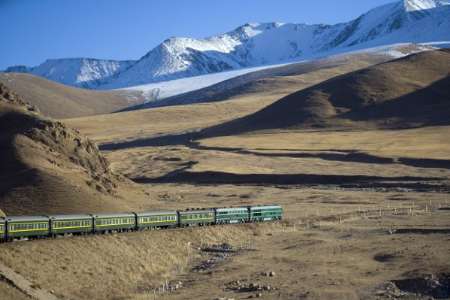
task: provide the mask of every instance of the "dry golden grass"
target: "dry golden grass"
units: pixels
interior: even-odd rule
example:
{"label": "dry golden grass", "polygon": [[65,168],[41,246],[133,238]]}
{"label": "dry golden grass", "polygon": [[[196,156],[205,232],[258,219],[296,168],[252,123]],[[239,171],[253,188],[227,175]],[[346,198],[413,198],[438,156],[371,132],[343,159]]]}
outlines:
{"label": "dry golden grass", "polygon": [[[450,149],[448,126],[403,130],[325,131],[302,130],[259,132],[243,135],[212,138],[199,141],[200,147],[194,144],[131,148],[106,153],[113,169],[132,179],[150,182],[121,190],[118,206],[125,210],[172,209],[277,203],[285,208],[285,219],[281,224],[230,226],[67,238],[0,245],[0,261],[46,290],[53,290],[57,296],[72,299],[155,299],[213,299],[217,297],[240,299],[256,295],[249,292],[238,293],[225,289],[228,283],[236,280],[269,284],[277,290],[263,293],[263,299],[389,299],[378,294],[381,285],[396,279],[417,277],[426,274],[450,273],[450,242],[447,232],[450,227],[448,187],[450,175],[448,165]],[[223,102],[163,108],[68,120],[67,122],[101,143],[153,137],[200,129],[251,113],[273,102],[292,90],[299,89],[344,71],[341,67],[278,80],[282,89],[249,94]],[[202,243],[215,244],[225,242],[238,246],[248,244],[253,251],[244,251],[204,272],[191,272],[191,266],[211,257],[197,250]],[[277,178],[291,179],[300,173],[319,178],[331,175],[338,183],[303,184],[301,175],[293,184],[285,184]],[[184,288],[173,293],[153,295],[152,290],[167,279],[184,281]],[[346,182],[348,175],[374,177],[373,181],[360,183]],[[391,176],[422,177],[405,187],[401,180],[389,180]],[[210,182],[183,181],[192,174],[204,174]],[[109,202],[98,201],[94,209],[120,208]],[[428,176],[439,182],[440,192],[427,183]],[[237,183],[232,180],[248,174],[249,182]],[[389,182],[389,186],[377,185],[376,176]],[[268,278],[260,274],[269,271],[276,271],[276,276]],[[9,296],[10,288],[0,284],[0,291]],[[260,175],[268,175],[267,182],[258,182]],[[356,62],[343,68],[362,66]],[[57,202],[57,208],[63,208],[63,202]],[[394,233],[399,229],[407,229],[402,233]]]}
{"label": "dry golden grass", "polygon": [[185,131],[191,131],[215,125],[253,113],[287,95],[330,78],[369,66],[376,62],[370,59],[366,60],[349,59],[348,63],[333,68],[321,69],[299,75],[268,78],[270,88],[259,89],[250,93],[238,94],[232,97],[227,101],[150,109],[89,117],[78,118],[63,120],[66,124],[79,130],[99,143],[115,141],[120,141]]}
{"label": "dry golden grass", "polygon": [[119,92],[101,91],[96,91],[71,87],[54,82],[34,75],[17,73],[0,73],[0,82],[16,92],[22,98],[26,101],[34,105],[41,111],[43,115],[55,118],[70,118],[90,115],[110,113],[122,109],[131,105],[135,105],[142,103],[143,99],[127,97]]}
{"label": "dry golden grass", "polygon": [[6,299],[23,300],[29,300],[30,298],[22,293],[20,291],[13,287],[2,281],[0,281],[0,291],[2,299]]}
{"label": "dry golden grass", "polygon": [[326,131],[316,131],[312,130],[308,131],[283,131],[249,134],[245,135],[213,138],[202,140],[200,144],[210,147],[219,147],[242,148],[246,149],[274,151],[280,150],[295,151],[325,151],[330,150],[343,151],[347,150],[360,151],[375,155],[393,157],[427,158],[440,159],[450,159],[450,140],[447,138],[450,133],[450,126],[437,126],[402,130]]}
{"label": "dry golden grass", "polygon": [[197,248],[203,245],[207,245],[226,242],[238,246],[249,239],[250,230],[241,226],[229,226],[189,230],[181,230],[157,231],[89,237],[79,237],[2,245],[2,252],[0,261],[7,266],[14,268],[18,273],[47,290],[53,290],[56,296],[63,298],[78,299],[117,299],[131,295],[149,293],[167,279],[173,278],[174,274],[178,274],[188,271],[189,266],[200,258]]}

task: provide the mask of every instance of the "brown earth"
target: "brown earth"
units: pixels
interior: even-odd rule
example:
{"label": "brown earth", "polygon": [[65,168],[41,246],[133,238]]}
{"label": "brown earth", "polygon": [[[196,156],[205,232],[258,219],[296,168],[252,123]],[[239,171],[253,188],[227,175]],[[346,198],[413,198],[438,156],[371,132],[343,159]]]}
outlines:
{"label": "brown earth", "polygon": [[[311,86],[330,78],[353,71],[362,69],[381,61],[385,61],[388,57],[376,55],[362,55],[356,54],[346,56],[338,63],[329,62],[325,68],[321,68],[314,64],[306,66],[309,72],[305,72],[305,66],[298,64],[291,66],[286,71],[286,76],[269,77],[255,82],[249,82],[248,85],[254,87],[251,91],[237,87],[230,98],[218,98],[225,101],[214,101],[189,105],[181,105],[151,109],[147,109],[104,115],[70,119],[65,120],[66,124],[78,129],[99,143],[137,140],[157,135],[164,135],[182,132],[195,132],[207,127],[224,123],[231,120],[252,114],[284,97],[297,91]],[[199,97],[203,97],[201,93],[194,93]],[[269,87],[265,88],[262,83],[266,83]]]}
{"label": "brown earth", "polygon": [[411,127],[448,124],[450,119],[450,96],[448,87],[450,83],[449,71],[450,67],[450,51],[446,50],[419,53],[333,78],[317,85],[299,91],[287,96],[251,115],[205,130],[204,135],[208,136],[234,134],[251,131],[284,128],[307,127],[330,127],[334,128],[345,127],[375,128],[379,127],[390,128],[407,128]]}
{"label": "brown earth", "polygon": [[[95,199],[103,206],[83,202],[88,209],[127,211],[162,208],[170,209],[277,203],[285,208],[285,221],[275,224],[243,225],[66,238],[12,243],[0,245],[0,263],[10,267],[37,286],[63,299],[243,299],[259,296],[264,299],[412,299],[449,298],[447,278],[450,273],[450,200],[450,126],[431,126],[404,130],[363,128],[282,129],[193,140],[185,132],[193,132],[253,113],[289,94],[335,76],[362,68],[367,63],[355,61],[348,65],[318,70],[293,77],[279,77],[291,83],[282,89],[246,95],[222,102],[170,107],[67,120],[67,124],[101,143],[112,170],[136,182],[133,186],[144,191],[144,198],[137,190],[118,185],[120,207]],[[203,251],[221,243],[229,243],[234,252],[226,254]],[[0,280],[0,292],[20,299],[10,285]],[[73,211],[72,206],[61,200],[56,209]],[[7,212],[7,207],[1,202],[0,207]],[[265,276],[272,271],[275,276]]]}
{"label": "brown earth", "polygon": [[120,110],[126,107],[136,105],[142,103],[143,99],[136,96],[114,91],[96,91],[71,87],[54,82],[34,75],[18,73],[0,73],[0,83],[2,83],[21,97],[25,101],[37,107],[44,116],[55,118],[69,118],[108,113]]}
{"label": "brown earth", "polygon": [[[290,92],[295,84],[302,84],[297,80],[297,76],[314,72],[319,70],[334,69],[349,67],[356,61],[361,67],[364,64],[368,66],[387,61],[392,59],[391,55],[381,54],[372,54],[362,53],[360,54],[346,54],[305,62],[267,69],[253,72],[230,79],[202,89],[171,97],[156,102],[152,102],[127,108],[125,110],[132,110],[166,106],[199,103],[216,102],[240,98],[254,94],[261,95],[278,94],[282,91]],[[408,51],[414,51],[414,49],[408,49]],[[403,50],[400,47],[399,51]]]}
{"label": "brown earth", "polygon": [[92,210],[113,210],[126,207],[124,201],[118,198],[118,188],[119,184],[129,185],[126,179],[110,171],[108,162],[100,153],[96,145],[77,131],[69,128],[61,123],[46,119],[39,115],[33,107],[24,103],[21,99],[2,84],[0,84],[0,130],[1,152],[0,159],[2,167],[0,171],[0,204],[4,212],[8,214],[26,213],[75,212],[88,212]]}

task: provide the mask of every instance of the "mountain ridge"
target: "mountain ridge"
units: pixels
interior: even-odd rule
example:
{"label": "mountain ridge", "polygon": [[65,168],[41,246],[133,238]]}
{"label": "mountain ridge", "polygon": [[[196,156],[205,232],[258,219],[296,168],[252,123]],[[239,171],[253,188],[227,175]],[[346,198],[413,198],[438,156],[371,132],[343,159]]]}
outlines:
{"label": "mountain ridge", "polygon": [[[269,23],[248,23],[229,32],[202,39],[183,37],[168,38],[136,61],[127,61],[123,62],[111,61],[105,65],[100,62],[92,63],[92,72],[87,72],[90,76],[79,75],[90,80],[81,80],[83,87],[99,89],[115,89],[183,78],[250,67],[297,61],[355,50],[398,43],[423,43],[445,41],[450,41],[450,0],[403,0],[377,7],[351,21],[333,25],[317,24],[313,25],[275,22]],[[42,65],[32,69],[39,75],[67,84],[80,84],[79,82],[71,83],[64,74],[58,76],[44,72],[37,72],[41,69],[46,69]],[[18,67],[16,71],[27,71],[25,67]]]}
{"label": "mountain ridge", "polygon": [[233,135],[255,131],[276,129],[321,128],[381,128],[398,129],[449,124],[449,118],[450,96],[448,88],[450,81],[450,50],[437,50],[414,54],[335,77],[305,89],[300,90],[281,99],[253,114],[205,129],[199,134],[202,138],[214,136]]}
{"label": "mountain ridge", "polygon": [[135,61],[130,60],[122,61],[79,57],[81,58],[47,59],[45,62],[35,67],[29,67],[21,65],[13,66],[6,69],[5,72],[10,73],[16,72],[21,73],[28,73],[46,78],[47,79],[60,83],[72,86],[84,88],[94,88],[99,85],[108,78],[112,77],[130,67]]}

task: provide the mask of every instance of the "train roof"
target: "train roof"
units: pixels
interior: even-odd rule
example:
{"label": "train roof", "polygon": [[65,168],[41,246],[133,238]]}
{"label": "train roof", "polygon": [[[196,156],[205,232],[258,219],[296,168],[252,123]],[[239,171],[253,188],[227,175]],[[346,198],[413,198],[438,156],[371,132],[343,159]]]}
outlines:
{"label": "train roof", "polygon": [[196,209],[180,211],[178,212],[183,213],[187,213],[191,214],[198,213],[204,213],[208,212],[206,213],[214,212],[214,209],[210,208],[212,209]]}
{"label": "train roof", "polygon": [[94,214],[93,216],[96,218],[107,218],[124,217],[135,217],[135,214],[133,213],[112,213],[110,214],[106,213],[103,213],[99,214]]}
{"label": "train roof", "polygon": [[225,207],[221,208],[216,208],[217,211],[231,211],[242,210],[246,210],[249,208],[247,207]]}
{"label": "train roof", "polygon": [[49,218],[45,216],[9,216],[5,219],[9,222],[26,222],[43,221],[49,221]]}
{"label": "train roof", "polygon": [[147,212],[140,212],[135,214],[138,216],[143,216],[160,215],[175,214],[176,216],[177,212],[178,211],[151,211]]}
{"label": "train roof", "polygon": [[268,209],[278,209],[283,208],[279,205],[257,205],[255,206],[251,206],[250,209],[257,209],[261,208]]}
{"label": "train roof", "polygon": [[92,215],[88,214],[76,214],[72,215],[51,215],[47,216],[51,219],[60,220],[66,220],[83,219],[92,218]]}

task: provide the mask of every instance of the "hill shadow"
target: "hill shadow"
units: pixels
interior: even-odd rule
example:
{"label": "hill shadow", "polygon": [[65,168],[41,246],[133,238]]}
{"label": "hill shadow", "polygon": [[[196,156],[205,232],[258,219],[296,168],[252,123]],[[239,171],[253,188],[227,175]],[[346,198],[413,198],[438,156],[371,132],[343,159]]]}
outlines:
{"label": "hill shadow", "polygon": [[[390,129],[400,129],[436,125],[450,125],[450,50],[441,50],[417,54],[362,70],[339,76],[287,96],[253,114],[200,130],[101,145],[101,150],[116,150],[137,147],[183,145],[197,149],[223,151],[251,155],[300,158],[318,158],[326,160],[383,164],[398,163],[410,166],[426,168],[450,168],[450,160],[439,159],[389,158],[374,156],[360,152],[344,153],[264,153],[235,148],[202,146],[194,141],[208,138],[240,134],[264,130],[319,127],[334,128],[344,120],[351,130],[354,122],[371,122],[379,128]],[[424,88],[409,85],[408,90],[414,90],[408,93],[403,93],[403,86],[393,92],[385,89],[389,87],[397,89],[397,82],[392,79],[406,70],[414,70],[413,74],[407,74],[408,80],[416,75],[426,83],[432,78],[439,78]],[[429,66],[423,70],[415,69],[417,64]],[[401,96],[391,97],[392,93]],[[447,74],[442,79],[441,74]],[[425,71],[429,73],[421,75]]]}
{"label": "hill shadow", "polygon": [[344,188],[353,188],[360,189],[365,188],[396,189],[400,188],[423,192],[436,191],[450,193],[450,187],[444,183],[439,183],[444,178],[430,177],[412,177],[408,176],[396,177],[369,176],[359,175],[328,175],[306,174],[238,174],[212,171],[196,172],[187,171],[184,167],[183,169],[158,178],[147,178],[145,177],[133,178],[135,182],[143,184],[158,183],[172,183],[183,184],[206,185],[226,184],[243,185],[280,185],[287,186],[291,185],[300,186],[319,186],[323,185],[332,186],[338,186]]}

